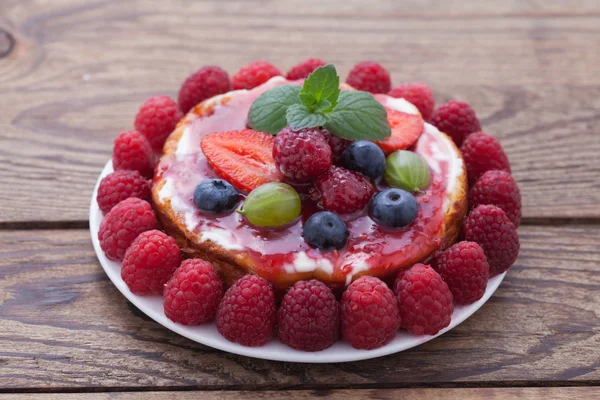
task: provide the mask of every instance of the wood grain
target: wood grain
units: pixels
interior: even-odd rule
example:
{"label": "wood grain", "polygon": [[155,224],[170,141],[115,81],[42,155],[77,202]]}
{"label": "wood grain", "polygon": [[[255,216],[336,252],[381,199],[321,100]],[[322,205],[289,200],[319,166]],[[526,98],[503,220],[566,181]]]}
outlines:
{"label": "wood grain", "polygon": [[5,391],[98,389],[119,391],[157,387],[165,389],[205,390],[222,389],[315,389],[432,387],[560,385],[600,385],[600,275],[598,269],[600,258],[600,226],[572,226],[568,227],[524,227],[520,229],[522,249],[518,260],[497,292],[481,310],[454,330],[418,348],[383,358],[353,363],[322,365],[303,365],[252,359],[220,352],[180,337],[150,320],[119,294],[97,263],[87,230],[0,231],[0,388]]}
{"label": "wood grain", "polygon": [[352,390],[282,391],[195,391],[183,392],[179,391],[161,392],[128,393],[120,392],[105,393],[39,394],[0,394],[0,400],[134,400],[138,399],[153,400],[214,400],[245,399],[284,399],[297,400],[318,398],[341,399],[391,399],[414,400],[434,399],[457,400],[511,400],[515,399],[532,400],[572,400],[597,399],[600,395],[600,387],[553,387],[551,388],[480,388],[458,389],[447,388],[439,389],[378,389],[366,390],[356,389]]}
{"label": "wood grain", "polygon": [[136,109],[146,97],[158,93],[174,95],[183,79],[202,64],[218,64],[232,72],[251,60],[266,58],[285,69],[307,56],[319,56],[337,65],[343,77],[357,60],[377,59],[389,68],[395,81],[424,80],[435,89],[438,103],[454,97],[474,104],[486,130],[499,137],[507,151],[523,193],[525,222],[555,218],[600,218],[600,162],[600,135],[595,134],[600,121],[600,76],[594,67],[600,63],[600,6],[597,1],[532,1],[476,2],[406,1],[400,6],[392,0],[378,2],[305,0],[301,6],[291,1],[173,1],[169,2],[65,0],[3,0],[0,5],[0,28],[17,39],[13,46],[6,35],[0,41],[0,152],[0,185],[11,190],[0,190],[0,225],[5,226],[86,226],[90,193],[97,175],[110,155],[112,140],[120,130],[131,128]]}

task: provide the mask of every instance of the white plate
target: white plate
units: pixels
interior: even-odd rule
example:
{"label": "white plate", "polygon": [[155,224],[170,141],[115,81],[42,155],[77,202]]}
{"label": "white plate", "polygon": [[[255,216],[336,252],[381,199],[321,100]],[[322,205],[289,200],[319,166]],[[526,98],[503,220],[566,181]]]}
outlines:
{"label": "white plate", "polygon": [[375,358],[403,351],[427,342],[455,327],[476,312],[494,293],[504,278],[505,273],[494,277],[490,279],[484,296],[478,301],[468,306],[457,306],[454,311],[450,325],[434,336],[416,336],[403,331],[399,332],[395,339],[386,346],[373,350],[357,350],[344,342],[339,341],[326,350],[314,353],[298,351],[280,343],[276,339],[261,347],[247,347],[228,341],[219,334],[214,323],[191,327],[181,325],[170,320],[164,315],[162,297],[157,295],[151,296],[139,296],[130,292],[120,275],[121,264],[107,259],[100,247],[97,235],[103,216],[96,201],[97,191],[100,180],[113,171],[112,164],[109,160],[98,179],[92,196],[90,208],[90,230],[94,248],[101,265],[112,282],[124,296],[149,317],[170,330],[201,344],[232,353],[252,357],[272,360],[293,362],[318,363],[347,362]]}

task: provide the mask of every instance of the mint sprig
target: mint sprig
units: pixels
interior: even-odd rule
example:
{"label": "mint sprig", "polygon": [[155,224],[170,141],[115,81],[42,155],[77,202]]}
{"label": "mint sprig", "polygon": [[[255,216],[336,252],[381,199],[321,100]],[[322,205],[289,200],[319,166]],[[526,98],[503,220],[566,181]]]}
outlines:
{"label": "mint sprig", "polygon": [[278,86],[263,93],[252,105],[249,112],[248,123],[251,128],[272,134],[276,134],[284,127],[289,125],[294,130],[312,127],[323,126],[333,134],[340,137],[353,140],[379,140],[390,136],[391,131],[387,119],[387,113],[384,107],[369,93],[355,90],[339,91],[339,78],[334,66],[330,64],[316,69],[304,82],[302,88],[295,85]]}

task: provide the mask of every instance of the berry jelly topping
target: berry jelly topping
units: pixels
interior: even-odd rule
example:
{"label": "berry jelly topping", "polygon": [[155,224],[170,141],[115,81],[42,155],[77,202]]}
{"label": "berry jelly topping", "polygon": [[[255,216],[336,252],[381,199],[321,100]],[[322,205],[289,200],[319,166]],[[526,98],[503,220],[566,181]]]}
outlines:
{"label": "berry jelly topping", "polygon": [[[198,211],[193,202],[194,189],[202,180],[219,177],[209,165],[199,146],[202,137],[209,133],[245,129],[248,111],[253,101],[265,91],[275,86],[293,83],[279,76],[254,89],[235,91],[212,99],[196,107],[183,121],[187,124],[180,136],[171,137],[165,147],[166,154],[160,161],[154,180],[158,192],[154,199],[164,206],[170,207],[178,217],[180,228],[187,230],[188,237],[198,242],[209,241],[216,243],[240,260],[250,258],[256,267],[254,271],[277,286],[289,286],[299,279],[317,278],[327,282],[349,284],[355,276],[367,273],[379,276],[389,275],[400,266],[410,265],[421,260],[441,245],[445,212],[450,202],[447,193],[451,193],[454,183],[462,172],[462,160],[457,157],[451,143],[434,127],[428,124],[415,146],[415,152],[427,161],[432,173],[430,185],[416,196],[419,211],[415,221],[403,229],[391,229],[378,225],[364,211],[346,221],[349,234],[346,246],[339,250],[320,250],[309,245],[302,236],[303,222],[314,213],[323,210],[316,199],[303,195],[302,216],[292,223],[280,228],[262,229],[251,225],[237,212],[221,215],[209,215]],[[377,99],[386,107],[413,114],[417,113],[416,108],[406,101],[379,94]],[[176,150],[171,142],[176,139]],[[237,207],[243,207],[243,200]]]}

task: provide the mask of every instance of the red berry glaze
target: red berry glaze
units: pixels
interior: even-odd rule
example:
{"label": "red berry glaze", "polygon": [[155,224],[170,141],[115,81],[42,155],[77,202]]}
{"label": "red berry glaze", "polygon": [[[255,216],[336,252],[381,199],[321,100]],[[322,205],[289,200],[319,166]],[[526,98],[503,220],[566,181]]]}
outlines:
{"label": "red berry glaze", "polygon": [[251,89],[260,85],[266,82],[273,77],[282,75],[281,71],[271,63],[264,61],[257,61],[247,65],[239,70],[232,78],[232,85],[234,90],[243,89]]}
{"label": "red berry glaze", "polygon": [[157,223],[156,216],[151,206],[147,201],[136,198],[129,198],[122,201],[114,207],[110,211],[101,222],[98,234],[100,245],[107,258],[114,261],[122,260],[131,244],[140,233],[157,228]]}
{"label": "red berry glaze", "polygon": [[506,215],[503,210],[496,206],[492,205],[479,205],[471,211],[466,219],[463,227],[465,239],[469,241],[473,241],[477,243],[482,247],[487,258],[490,269],[490,277],[508,270],[517,258],[520,246],[518,234],[514,225]]}
{"label": "red berry glaze", "polygon": [[510,173],[511,170],[508,158],[498,140],[491,135],[481,132],[477,132],[469,135],[462,145],[461,149],[465,163],[469,184],[472,185],[487,171],[492,170],[502,170]]}
{"label": "red berry glaze", "polygon": [[346,79],[346,83],[358,90],[366,91],[372,93],[388,93],[391,88],[391,79],[387,70],[378,63],[371,61],[363,61],[354,66]]}
{"label": "red berry glaze", "polygon": [[151,97],[145,101],[139,110],[134,123],[135,129],[145,136],[155,151],[161,151],[164,144],[167,138],[175,128],[177,124],[183,115],[178,108],[177,103],[168,96],[159,95]]}
{"label": "red berry glaze", "polygon": [[394,284],[394,291],[397,297],[403,328],[416,335],[434,335],[449,325],[454,308],[452,294],[447,284],[437,272],[430,266],[422,264],[415,264],[412,268],[399,271]]}
{"label": "red berry glaze", "polygon": [[332,161],[335,163],[339,161],[344,152],[347,148],[352,142],[352,141],[340,137],[332,134],[326,129],[321,129],[321,132],[326,139],[331,149],[332,157]]}
{"label": "red berry glaze", "polygon": [[112,158],[114,170],[138,170],[143,177],[150,178],[153,176],[154,162],[154,156],[152,148],[146,137],[137,131],[133,130],[129,130],[120,133],[114,142],[113,154]]}
{"label": "red berry glaze", "polygon": [[128,198],[134,197],[149,201],[151,197],[151,193],[149,181],[143,177],[138,171],[130,170],[117,170],[102,179],[98,188],[97,199],[98,205],[103,214],[107,213],[120,202]]}
{"label": "red berry glaze", "polygon": [[384,346],[394,338],[401,322],[397,300],[393,293],[384,282],[373,276],[362,276],[351,284],[343,294],[341,306],[341,328],[343,340],[351,344],[356,349],[374,349]]}
{"label": "red berry glaze", "polygon": [[374,193],[374,188],[369,179],[356,172],[339,167],[332,167],[329,171],[318,179],[316,184],[321,196],[321,200],[325,209],[340,214],[346,214],[355,212],[361,210],[367,205]]}
{"label": "red berry glaze", "polygon": [[436,257],[433,261],[432,267],[436,270],[447,284],[452,294],[456,304],[470,304],[478,300],[482,297],[486,290],[489,274],[489,266],[483,250],[477,243],[473,242],[464,241],[455,244]]}
{"label": "red berry glaze", "polygon": [[429,120],[433,114],[435,102],[433,93],[432,92],[428,85],[420,82],[414,82],[410,83],[402,83],[391,90],[388,94],[393,97],[398,98],[403,98],[417,107],[424,120]]}
{"label": "red berry glaze", "polygon": [[216,66],[204,66],[185,80],[180,89],[178,97],[178,102],[180,110],[184,113],[189,112],[194,106],[207,99],[217,95],[225,93],[231,90],[231,84],[228,73],[222,69]]}
{"label": "red berry glaze", "polygon": [[414,144],[424,131],[424,124],[423,117],[419,115],[410,114],[386,108],[387,112],[387,120],[391,130],[391,136],[383,140],[380,140],[375,142],[382,150],[386,155],[397,150],[402,150],[407,148]]}
{"label": "red berry glaze", "polygon": [[278,328],[280,341],[297,350],[310,351],[319,351],[331,346],[339,338],[339,305],[330,288],[318,280],[298,281],[284,296],[279,311],[279,321]]}
{"label": "red berry glaze", "polygon": [[189,259],[182,262],[180,267],[175,271],[165,286],[163,293],[165,315],[171,320],[186,325],[196,325],[207,322],[213,319],[223,294],[223,286],[212,264],[202,259]]}
{"label": "red berry glaze", "polygon": [[314,58],[310,58],[296,65],[289,70],[286,76],[287,80],[293,80],[304,79],[308,77],[314,70],[321,66],[326,65],[326,62],[320,59]]}
{"label": "red berry glaze", "polygon": [[201,148],[209,163],[220,176],[239,189],[248,192],[265,183],[282,180],[283,176],[276,167],[273,157],[273,136],[263,132],[246,129],[244,130],[212,133],[202,137]]}
{"label": "red berry glaze", "polygon": [[473,208],[481,204],[491,204],[500,207],[506,214],[516,227],[520,226],[521,214],[521,195],[517,184],[513,177],[509,173],[504,171],[491,170],[486,172],[478,179],[476,183],[469,191],[469,206]]}
{"label": "red berry glaze", "polygon": [[331,149],[326,139],[318,128],[308,128],[297,131],[292,130],[290,127],[286,127],[277,134],[274,140],[273,147],[273,157],[280,172],[289,179],[295,182],[308,182],[315,179],[327,171],[332,166],[332,154]]}
{"label": "red berry glaze", "polygon": [[466,103],[458,101],[451,101],[438,107],[433,113],[430,122],[441,131],[451,137],[457,146],[461,146],[466,137],[470,134],[481,130],[480,123],[473,109]]}
{"label": "red berry glaze", "polygon": [[180,251],[175,239],[158,230],[149,230],[141,233],[132,243],[126,252],[123,261],[121,271],[121,276],[123,280],[128,286],[132,293],[140,295],[159,294],[163,293],[164,286],[174,271],[180,266],[181,260]]}
{"label": "red berry glaze", "polygon": [[218,330],[227,340],[247,346],[262,346],[272,338],[277,316],[273,289],[269,282],[262,278],[255,275],[246,275],[228,289],[218,307],[216,317],[216,325]]}

